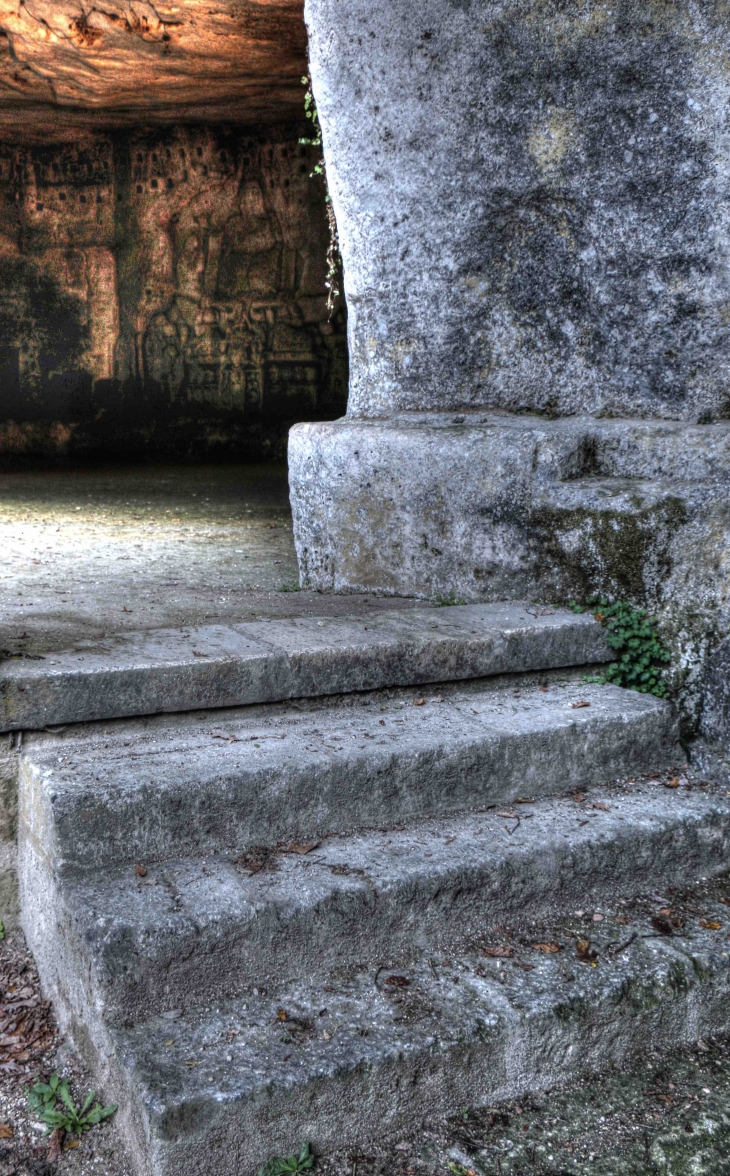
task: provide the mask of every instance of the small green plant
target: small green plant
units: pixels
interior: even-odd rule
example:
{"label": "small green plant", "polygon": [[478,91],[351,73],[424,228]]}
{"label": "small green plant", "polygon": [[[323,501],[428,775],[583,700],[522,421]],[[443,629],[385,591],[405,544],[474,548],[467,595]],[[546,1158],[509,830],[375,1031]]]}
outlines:
{"label": "small green plant", "polygon": [[[334,312],[336,301],[340,294],[340,277],[342,269],[342,260],[340,251],[338,227],[328,188],[324,157],[322,155],[313,168],[309,178],[320,176],[324,178],[326,209],[329,233],[329,243],[327,255],[327,274],[325,285],[327,292],[327,306],[330,318]],[[312,136],[300,138],[300,145],[322,148],[322,131],[312,87],[311,79],[308,75],[301,78],[306,90],[304,103],[305,109],[305,116],[312,124]]]}
{"label": "small green plant", "polygon": [[70,1093],[68,1079],[61,1079],[57,1074],[53,1074],[48,1083],[37,1082],[30,1088],[27,1097],[30,1110],[39,1117],[46,1127],[46,1135],[58,1129],[75,1135],[86,1132],[117,1111],[117,1105],[102,1106],[95,1101],[96,1093],[93,1089],[80,1107],[76,1105]]}
{"label": "small green plant", "polygon": [[5,933],[4,924],[0,919],[0,941],[4,940],[5,938]]}
{"label": "small green plant", "polygon": [[273,1157],[258,1171],[258,1176],[292,1176],[312,1168],[314,1163],[314,1158],[309,1143],[304,1143],[301,1147],[299,1153],[288,1157]]}
{"label": "small green plant", "polygon": [[456,596],[454,589],[451,589],[448,594],[439,594],[434,597],[433,603],[435,607],[447,607],[459,605],[464,605],[466,602],[464,598]]}
{"label": "small green plant", "polygon": [[448,1164],[448,1168],[453,1175],[454,1176],[467,1176],[467,1169],[462,1165],[454,1161],[450,1161]]}
{"label": "small green plant", "polygon": [[671,655],[662,643],[656,628],[656,621],[647,615],[646,610],[636,608],[625,602],[611,602],[598,596],[590,597],[584,606],[571,601],[570,606],[575,613],[592,611],[596,619],[605,626],[607,643],[619,655],[618,660],[610,664],[603,674],[590,680],[604,683],[611,683],[666,699],[669,693],[662,667],[671,661]]}
{"label": "small green plant", "polygon": [[279,587],[278,591],[282,593],[292,593],[301,591],[301,585],[297,579],[293,579],[290,581],[286,582]]}

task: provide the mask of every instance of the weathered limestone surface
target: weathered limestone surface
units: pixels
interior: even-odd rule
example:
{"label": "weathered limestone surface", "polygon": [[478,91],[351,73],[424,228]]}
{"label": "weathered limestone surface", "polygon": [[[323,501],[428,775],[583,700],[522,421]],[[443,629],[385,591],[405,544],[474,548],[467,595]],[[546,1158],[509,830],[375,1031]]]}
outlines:
{"label": "weathered limestone surface", "polygon": [[52,138],[66,140],[71,131],[137,124],[141,115],[145,122],[216,121],[256,123],[298,118],[301,107],[300,78],[306,67],[306,36],[302,20],[302,0],[157,0],[107,0],[101,5],[90,5],[79,0],[4,0],[0,5],[0,83],[2,87],[3,127],[25,141],[32,137],[45,144]]}
{"label": "weathered limestone surface", "polygon": [[542,609],[518,603],[380,613],[375,616],[320,619],[311,617],[131,633],[111,640],[97,638],[70,650],[28,660],[21,658],[0,663],[0,731],[27,731],[53,725],[151,714],[245,705],[441,681],[452,681],[610,661],[604,631],[591,616]]}
{"label": "weathered limestone surface", "polygon": [[698,720],[703,659],[718,639],[730,631],[730,424],[694,426],[669,422],[574,418],[559,420],[504,414],[423,414],[406,414],[387,421],[344,420],[323,425],[298,425],[290,434],[290,476],[298,557],[305,585],[338,591],[371,591],[496,600],[517,596],[563,603],[599,592],[645,605],[661,615],[664,638],[672,646],[677,683],[683,682],[683,706],[692,724]]}
{"label": "weathered limestone surface", "polygon": [[730,173],[730,25],[722,4],[532,0],[398,0],[384,5],[358,0],[306,0],[313,82],[323,128],[328,177],[341,235],[348,305],[351,372],[348,417],[337,424],[295,427],[290,438],[290,468],[298,555],[305,583],[344,592],[358,589],[491,600],[515,597],[564,601],[598,591],[658,610],[692,725],[698,723],[703,658],[730,631],[727,427],[730,276],[726,190]]}
{"label": "weathered limestone surface", "polygon": [[386,416],[395,410],[447,409],[468,406],[704,420],[727,416],[727,309],[730,298],[728,213],[725,193],[730,175],[730,27],[724,5],[623,0],[616,4],[554,0],[396,0],[306,0],[312,74],[324,134],[328,176],[340,229],[350,321],[352,416]]}

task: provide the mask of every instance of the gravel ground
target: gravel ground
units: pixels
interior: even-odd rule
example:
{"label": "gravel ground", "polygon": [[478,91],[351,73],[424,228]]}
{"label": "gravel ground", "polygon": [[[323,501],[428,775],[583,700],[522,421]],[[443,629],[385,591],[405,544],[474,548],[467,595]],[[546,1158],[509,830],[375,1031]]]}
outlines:
{"label": "gravel ground", "polygon": [[283,465],[155,466],[0,473],[0,651],[34,653],[69,648],[78,640],[125,631],[306,614],[339,615],[415,603],[379,598],[299,592],[286,470]]}

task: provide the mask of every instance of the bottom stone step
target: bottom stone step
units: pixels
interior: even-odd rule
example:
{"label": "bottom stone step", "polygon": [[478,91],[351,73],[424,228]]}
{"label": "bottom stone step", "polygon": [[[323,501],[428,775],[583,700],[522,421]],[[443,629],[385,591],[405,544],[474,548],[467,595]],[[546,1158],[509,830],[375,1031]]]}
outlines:
{"label": "bottom stone step", "polygon": [[119,1102],[121,1121],[133,1143],[137,1171],[158,1176],[249,1176],[272,1154],[288,1154],[305,1139],[322,1151],[367,1144],[372,1137],[389,1138],[432,1116],[447,1115],[465,1104],[482,1105],[638,1061],[648,1051],[666,1049],[730,1028],[730,969],[727,906],[707,901],[701,918],[693,916],[682,927],[670,913],[597,923],[589,944],[580,917],[554,926],[531,943],[529,933],[448,959],[425,957],[407,968],[377,961],[313,987],[295,986],[179,1016],[173,1011],[127,1030],[111,1031],[105,1051],[108,1089]]}
{"label": "bottom stone step", "polygon": [[[686,877],[714,876],[726,867],[730,842],[730,798],[714,788],[666,789],[660,779],[581,794],[419,823],[405,830],[371,831],[294,848],[293,852],[260,851],[239,861],[218,858],[164,862],[141,877],[125,866],[59,883],[39,878],[33,890],[44,906],[33,917],[45,940],[37,950],[44,963],[54,944],[59,989],[79,953],[92,986],[85,1002],[100,1010],[109,1024],[121,1024],[176,1008],[234,998],[255,986],[279,986],[305,977],[311,984],[337,966],[354,965],[370,958],[407,957],[427,944],[432,952],[449,952],[485,925],[529,919],[604,899],[620,884],[622,893],[679,883]],[[56,895],[57,921],[47,923]],[[44,968],[47,981],[54,966]]]}

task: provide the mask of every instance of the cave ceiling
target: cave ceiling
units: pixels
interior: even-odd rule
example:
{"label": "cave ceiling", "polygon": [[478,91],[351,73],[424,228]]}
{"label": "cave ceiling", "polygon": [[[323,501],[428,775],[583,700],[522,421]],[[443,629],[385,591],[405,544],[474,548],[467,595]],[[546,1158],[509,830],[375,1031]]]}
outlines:
{"label": "cave ceiling", "polygon": [[102,129],[185,122],[225,122],[243,124],[289,121],[302,117],[302,77],[306,69],[306,37],[301,0],[178,0],[174,3],[151,3],[146,0],[100,0],[96,5],[76,0],[0,0],[0,135],[3,139],[64,140]]}

